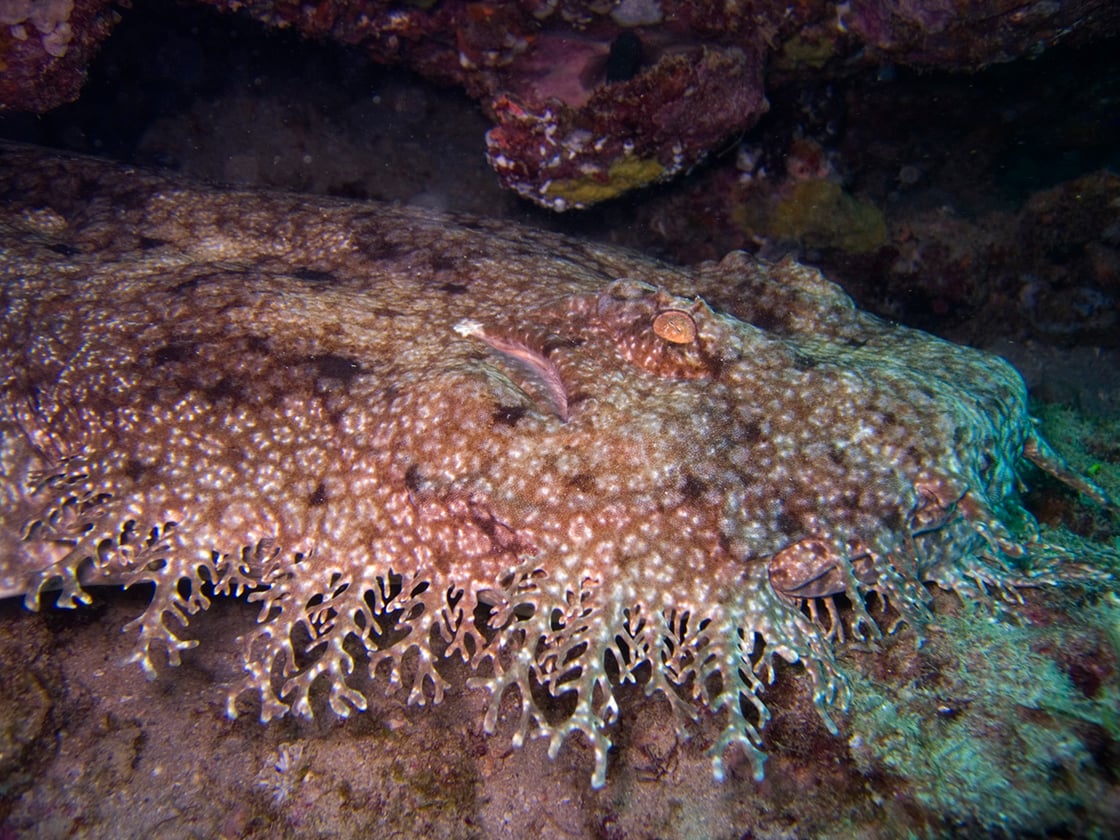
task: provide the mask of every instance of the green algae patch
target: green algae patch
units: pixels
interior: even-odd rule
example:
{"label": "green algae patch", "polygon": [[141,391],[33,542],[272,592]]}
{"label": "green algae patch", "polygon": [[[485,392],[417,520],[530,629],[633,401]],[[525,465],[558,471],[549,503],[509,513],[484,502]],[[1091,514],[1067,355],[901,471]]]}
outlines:
{"label": "green algae patch", "polygon": [[806,39],[799,35],[795,35],[783,43],[775,62],[778,69],[791,70],[802,68],[822,69],[836,54],[835,43],[831,40],[823,37],[818,40]]}
{"label": "green algae patch", "polygon": [[645,186],[661,178],[666,170],[657,160],[632,157],[623,157],[613,162],[607,171],[605,181],[595,176],[553,181],[545,191],[549,197],[562,199],[574,206],[586,206],[619,196],[633,189]]}
{"label": "green algae patch", "polygon": [[881,211],[871,202],[857,198],[843,191],[838,184],[825,180],[797,182],[790,193],[777,204],[769,219],[768,234],[776,239],[794,240],[808,247],[837,249],[850,253],[865,253],[877,249],[887,241],[888,233],[885,219]]}
{"label": "green algae patch", "polygon": [[931,629],[910,680],[878,680],[873,674],[851,671],[853,692],[848,743],[857,767],[865,774],[888,772],[913,799],[932,812],[949,815],[957,827],[1014,835],[1035,825],[1058,825],[1071,813],[1090,807],[1106,793],[1099,775],[1091,771],[1096,759],[1087,733],[1098,727],[1114,739],[1120,732],[1116,706],[1120,696],[1115,673],[1111,673],[1088,695],[1059,664],[1065,649],[1101,644],[1100,655],[1112,661],[1118,653],[1120,605],[1114,593],[1105,592],[1094,598],[1070,599],[1062,608],[1080,613],[1076,625],[1037,627],[1001,619],[983,609],[962,608],[958,615],[938,615],[936,630]]}
{"label": "green algae patch", "polygon": [[[1120,500],[1120,418],[1099,416],[1064,405],[1032,401],[1030,408],[1031,414],[1039,420],[1041,433],[1060,452],[1074,472],[1088,476],[1114,500]],[[1102,517],[1108,513],[1101,511]]]}

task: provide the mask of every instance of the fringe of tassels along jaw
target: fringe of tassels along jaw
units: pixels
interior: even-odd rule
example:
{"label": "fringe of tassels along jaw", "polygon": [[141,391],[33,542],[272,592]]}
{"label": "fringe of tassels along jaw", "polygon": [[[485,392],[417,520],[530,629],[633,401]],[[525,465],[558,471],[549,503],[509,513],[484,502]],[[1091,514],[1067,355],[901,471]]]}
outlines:
{"label": "fringe of tassels along jaw", "polygon": [[[111,571],[124,586],[153,585],[150,606],[124,629],[138,635],[130,658],[152,678],[163,661],[175,666],[196,641],[181,636],[193,616],[209,607],[211,596],[244,594],[260,606],[259,625],[243,640],[245,676],[228,694],[227,712],[235,718],[242,695],[258,695],[262,722],[291,713],[312,717],[311,688],[322,678],[327,683],[327,706],[341,718],[367,707],[366,697],[350,684],[358,666],[353,653],[364,650],[369,678],[387,673],[388,688],[406,687],[409,705],[439,704],[449,685],[436,664],[439,657],[460,657],[475,673],[468,683],[489,693],[482,729],[496,732],[503,698],[511,687],[517,691],[513,744],[519,747],[528,737],[546,737],[553,757],[572,733],[583,732],[594,754],[593,786],[605,785],[611,726],[619,717],[615,685],[645,679],[647,694],[662,694],[680,720],[694,719],[702,707],[723,718],[723,728],[710,750],[716,778],[727,776],[727,751],[737,744],[761,780],[765,760],[761,732],[771,715],[762,697],[775,676],[775,660],[801,664],[810,682],[812,699],[831,733],[838,730],[828,710],[846,707],[851,691],[835,660],[832,645],[850,638],[867,642],[906,622],[920,635],[930,616],[928,582],[955,592],[966,602],[1021,601],[1018,589],[1093,574],[1068,549],[1041,541],[1037,526],[1007,493],[998,516],[980,487],[969,482],[923,477],[915,483],[903,533],[888,530],[863,541],[835,538],[794,543],[767,562],[744,562],[740,578],[708,604],[682,602],[670,610],[627,600],[602,581],[584,579],[577,589],[550,577],[531,561],[493,582],[456,580],[427,569],[425,574],[370,570],[357,579],[336,568],[308,576],[309,558],[263,540],[229,555],[191,553],[192,534],[173,520],[147,527],[113,514],[112,498],[81,493],[80,464],[74,481],[44,478],[42,490],[55,496],[43,515],[29,525],[28,537],[68,547],[67,552],[31,580],[24,603],[37,609],[46,591],[57,589],[56,604],[67,608],[90,602],[84,582],[101,582]],[[1065,481],[1069,471],[1052,451],[1032,435],[1025,446],[1028,459]],[[567,695],[570,712],[558,719],[538,702],[542,693],[555,699]],[[796,571],[820,563],[819,576],[798,587],[779,560]],[[1073,486],[1106,503],[1112,503],[1094,484],[1078,477]]]}
{"label": "fringe of tassels along jaw", "polygon": [[[514,687],[518,696],[512,740],[519,747],[530,737],[546,737],[552,758],[573,733],[580,732],[588,739],[594,756],[593,787],[605,785],[610,738],[607,730],[619,718],[614,686],[647,678],[647,694],[662,693],[679,719],[694,719],[700,707],[725,716],[724,730],[710,749],[716,778],[726,776],[725,754],[736,743],[746,753],[756,778],[761,779],[765,759],[760,732],[771,715],[760,696],[775,677],[774,659],[803,663],[811,681],[813,700],[832,733],[837,731],[826,710],[836,703],[846,706],[849,689],[835,662],[825,633],[771,587],[760,564],[745,574],[740,595],[727,604],[704,609],[657,611],[638,605],[626,607],[591,580],[578,591],[554,591],[551,582],[530,566],[506,576],[506,587],[466,591],[442,581],[391,575],[347,583],[334,574],[325,594],[311,594],[291,577],[279,576],[249,598],[262,602],[262,623],[246,640],[246,677],[228,693],[228,714],[238,716],[238,698],[247,693],[260,695],[262,721],[288,713],[312,717],[311,686],[322,676],[329,682],[328,706],[341,717],[366,708],[365,698],[347,684],[356,664],[343,643],[356,637],[367,650],[369,675],[375,677],[382,662],[389,662],[388,687],[408,687],[408,704],[439,703],[448,685],[437,669],[431,640],[440,637],[444,656],[458,656],[477,672],[467,684],[490,694],[482,725],[487,734],[497,731],[503,696]],[[541,706],[534,691],[556,698],[575,693],[567,704],[571,711],[558,720]],[[293,640],[296,631],[310,640],[299,650]],[[300,667],[299,660],[310,655],[312,662]],[[480,627],[474,616],[487,616]]]}

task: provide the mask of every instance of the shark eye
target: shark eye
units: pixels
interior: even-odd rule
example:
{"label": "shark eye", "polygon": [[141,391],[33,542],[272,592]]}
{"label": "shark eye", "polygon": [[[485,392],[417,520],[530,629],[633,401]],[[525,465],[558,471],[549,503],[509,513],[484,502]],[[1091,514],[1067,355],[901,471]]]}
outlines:
{"label": "shark eye", "polygon": [[676,309],[667,309],[658,313],[653,320],[652,325],[654,333],[666,342],[679,345],[690,344],[695,341],[697,334],[697,328],[694,319],[686,312]]}

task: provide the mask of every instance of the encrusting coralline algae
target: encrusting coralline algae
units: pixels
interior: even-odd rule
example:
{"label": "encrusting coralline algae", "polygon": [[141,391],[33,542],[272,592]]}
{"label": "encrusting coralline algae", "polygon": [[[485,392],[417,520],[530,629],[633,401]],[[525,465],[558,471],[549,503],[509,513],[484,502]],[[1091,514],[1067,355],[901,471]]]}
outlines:
{"label": "encrusting coralline algae", "polygon": [[[259,625],[241,643],[245,677],[228,693],[229,714],[312,715],[321,681],[329,708],[343,717],[368,701],[349,681],[356,668],[408,688],[410,703],[439,702],[446,687],[439,660],[460,656],[491,695],[484,728],[493,732],[507,688],[521,698],[516,742],[539,733],[556,749],[575,731],[595,749],[594,785],[604,784],[616,686],[633,679],[666,696],[683,720],[705,708],[723,713],[724,730],[711,751],[719,776],[727,749],[739,744],[762,777],[765,691],[777,659],[802,665],[821,715],[847,695],[833,648],[845,636],[875,637],[902,620],[920,629],[929,616],[930,582],[973,602],[1081,572],[1084,558],[1045,542],[1017,498],[1017,468],[1027,459],[1106,504],[1103,492],[1069,472],[1034,431],[1020,375],[1000,359],[862,314],[838,288],[797,263],[764,264],[738,253],[687,271],[616,250],[510,226],[379,206],[201,189],[101,164],[6,147],[0,159],[3,304],[0,397],[0,594],[75,607],[96,583],[151,584],[152,603],[133,623],[134,659],[149,672],[193,646],[184,626],[218,594],[239,594],[260,605]],[[568,698],[568,716],[545,715],[548,695]]]}

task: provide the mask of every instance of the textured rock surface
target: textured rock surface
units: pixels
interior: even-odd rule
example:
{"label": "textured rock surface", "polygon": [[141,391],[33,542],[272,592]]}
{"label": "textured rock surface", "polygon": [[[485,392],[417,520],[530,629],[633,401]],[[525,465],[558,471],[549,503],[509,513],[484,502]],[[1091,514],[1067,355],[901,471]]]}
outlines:
{"label": "textured rock surface", "polygon": [[[375,62],[405,65],[438,82],[459,85],[480,102],[496,125],[487,135],[488,157],[502,184],[542,206],[559,210],[590,205],[684,172],[752,126],[767,109],[766,90],[777,80],[841,77],[856,68],[885,65],[970,70],[1036,53],[1058,44],[1081,44],[1116,34],[1120,15],[1108,0],[1024,3],[996,0],[974,3],[925,2],[776,3],[765,0],[719,4],[689,0],[621,0],[617,2],[506,0],[399,3],[388,0],[324,0],[313,4],[285,0],[202,0],[206,5],[243,14],[270,26],[293,29],[308,37],[359,49]],[[101,0],[0,0],[0,108],[43,111],[75,98],[88,61],[116,18]]]}
{"label": "textured rock surface", "polygon": [[107,0],[0,0],[0,111],[7,109],[41,112],[76,99],[86,78],[87,65],[118,19]]}
{"label": "textured rock surface", "polygon": [[[1003,361],[859,314],[837,288],[793,262],[769,267],[738,255],[687,272],[629,254],[504,225],[366,205],[202,190],[99,164],[6,149],[0,167],[3,202],[3,583],[6,594],[61,583],[63,604],[88,599],[78,580],[152,584],[154,597],[128,631],[139,636],[132,659],[153,670],[194,644],[179,622],[208,606],[214,593],[250,590],[262,623],[220,614],[216,647],[244,659],[245,674],[221,664],[210,678],[227,686],[229,710],[275,715],[367,707],[380,684],[405,685],[413,706],[462,690],[468,670],[490,697],[472,691],[462,719],[519,739],[540,731],[557,753],[571,731],[590,739],[595,782],[606,781],[608,731],[635,709],[633,680],[656,694],[658,726],[633,730],[631,746],[664,774],[684,732],[697,725],[721,772],[761,774],[761,734],[772,708],[794,728],[844,751],[806,708],[828,715],[849,685],[836,658],[836,636],[872,637],[899,618],[924,633],[932,580],[970,602],[1022,583],[1045,584],[1062,571],[1053,562],[1106,555],[1104,549],[1069,550],[1044,542],[1016,498],[1015,475],[1025,455],[1061,475],[1025,414],[1023,382]],[[278,808],[305,780],[319,743],[283,742],[260,773]],[[130,776],[159,717],[123,724],[116,716],[103,723],[123,752],[106,771]],[[433,781],[470,797],[471,750],[495,748],[483,737],[443,765],[460,776]],[[192,712],[233,733],[249,731],[223,722],[203,689]],[[859,735],[861,767],[876,763],[875,731]],[[50,809],[49,787],[21,810]],[[42,730],[48,703],[38,717],[19,731]],[[120,702],[159,695],[145,685]],[[1088,780],[1071,797],[1080,803],[1092,795]],[[1088,761],[1070,747],[1061,761]]]}
{"label": "textured rock surface", "polygon": [[1038,52],[1060,43],[1082,43],[1117,32],[1120,16],[1106,0],[1026,4],[997,0],[974,3],[925,2],[777,3],[760,0],[742,3],[713,3],[688,0],[624,0],[605,4],[578,0],[454,2],[408,4],[331,2],[298,6],[282,0],[204,0],[218,8],[235,9],[272,25],[293,27],[308,35],[358,45],[378,61],[407,64],[429,78],[461,84],[495,119],[497,126],[488,134],[489,160],[505,186],[551,210],[583,207],[668,178],[692,166],[731,137],[750,128],[766,110],[764,70],[769,64],[776,78],[831,77],[861,65],[883,63],[968,70]]}

